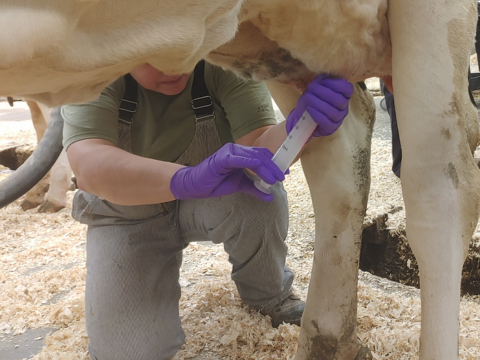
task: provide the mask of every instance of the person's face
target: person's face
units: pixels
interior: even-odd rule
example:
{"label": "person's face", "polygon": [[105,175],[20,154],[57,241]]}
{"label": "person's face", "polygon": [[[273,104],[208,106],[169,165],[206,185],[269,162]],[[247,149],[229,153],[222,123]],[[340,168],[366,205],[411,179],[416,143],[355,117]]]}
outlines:
{"label": "person's face", "polygon": [[177,95],[184,90],[189,79],[190,73],[178,75],[168,75],[158,70],[149,64],[139,65],[130,72],[131,76],[142,86],[147,89],[168,95]]}

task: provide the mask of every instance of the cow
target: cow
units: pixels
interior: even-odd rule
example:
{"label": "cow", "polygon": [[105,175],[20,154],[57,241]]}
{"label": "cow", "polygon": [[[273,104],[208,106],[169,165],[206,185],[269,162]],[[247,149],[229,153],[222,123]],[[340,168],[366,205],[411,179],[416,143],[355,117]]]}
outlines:
{"label": "cow", "polygon": [[[317,74],[326,73],[345,78],[355,83],[372,76],[381,76],[395,95],[398,125],[403,149],[401,182],[406,211],[407,237],[419,264],[422,308],[420,360],[449,360],[458,358],[458,335],[461,269],[479,214],[480,175],[472,155],[479,139],[477,114],[468,97],[467,71],[469,55],[473,44],[477,12],[475,0],[296,0],[136,0],[54,0],[47,2],[19,0],[0,2],[0,23],[3,30],[14,35],[0,38],[0,95],[19,95],[53,106],[93,99],[110,82],[140,64],[149,63],[169,75],[190,72],[202,57],[251,78],[266,81],[277,103],[285,115],[291,110],[305,85]],[[314,205],[316,227],[314,260],[306,307],[301,326],[296,360],[316,359],[359,360],[371,358],[371,354],[358,343],[356,332],[356,293],[361,228],[368,198],[370,146],[374,112],[372,98],[356,84],[348,118],[333,136],[311,140],[301,158]]]}
{"label": "cow", "polygon": [[[26,193],[24,198],[20,205],[24,211],[38,207],[38,212],[43,213],[49,213],[56,212],[66,207],[67,200],[66,195],[68,190],[72,189],[76,186],[71,182],[72,171],[65,151],[63,150],[49,173],[45,176],[31,189]],[[38,142],[41,140],[47,128],[47,125],[50,120],[51,109],[43,104],[30,100],[26,100],[27,107],[28,106]],[[14,106],[14,99],[11,97],[7,97],[10,106]]]}

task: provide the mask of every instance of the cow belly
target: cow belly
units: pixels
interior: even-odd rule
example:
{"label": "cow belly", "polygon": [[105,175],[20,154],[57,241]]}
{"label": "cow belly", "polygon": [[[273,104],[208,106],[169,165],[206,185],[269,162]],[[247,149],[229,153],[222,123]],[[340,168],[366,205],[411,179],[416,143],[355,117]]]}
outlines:
{"label": "cow belly", "polygon": [[90,1],[67,0],[55,0],[40,4],[34,1],[17,1],[14,6],[8,2],[0,2],[0,28],[7,35],[0,37],[0,95],[22,97],[40,102],[52,107],[67,103],[88,101],[97,97],[105,86],[140,64],[149,63],[169,74],[179,74],[193,70],[196,63],[210,51],[234,37],[238,23],[238,15],[243,0],[210,0],[204,4],[195,0],[158,0],[126,1],[100,0]]}

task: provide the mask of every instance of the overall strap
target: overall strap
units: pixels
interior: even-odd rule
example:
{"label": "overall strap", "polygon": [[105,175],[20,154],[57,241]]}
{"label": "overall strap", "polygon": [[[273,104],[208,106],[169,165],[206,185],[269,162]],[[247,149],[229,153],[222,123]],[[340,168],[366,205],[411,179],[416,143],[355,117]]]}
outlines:
{"label": "overall strap", "polygon": [[194,75],[191,92],[191,101],[192,107],[195,113],[195,118],[196,122],[199,122],[211,119],[215,119],[215,114],[214,112],[212,100],[207,88],[204,77],[205,61],[201,60],[196,66],[194,71]]}
{"label": "overall strap", "polygon": [[124,75],[125,83],[125,88],[121,103],[119,107],[118,124],[118,147],[133,154],[131,142],[131,124],[132,124],[134,115],[138,107],[137,99],[138,91],[138,85],[137,83],[130,74]]}
{"label": "overall strap", "polygon": [[195,66],[191,95],[192,99],[191,103],[195,114],[195,131],[194,136],[190,144],[187,148],[175,162],[187,166],[195,166],[221,148],[222,144],[215,122],[215,117],[212,99],[209,94],[205,82],[204,74],[205,62],[201,61]]}
{"label": "overall strap", "polygon": [[119,122],[122,122],[127,125],[131,125],[133,121],[133,117],[138,107],[137,99],[138,93],[138,85],[137,83],[130,74],[124,75],[125,84],[125,88],[120,106],[119,107]]}

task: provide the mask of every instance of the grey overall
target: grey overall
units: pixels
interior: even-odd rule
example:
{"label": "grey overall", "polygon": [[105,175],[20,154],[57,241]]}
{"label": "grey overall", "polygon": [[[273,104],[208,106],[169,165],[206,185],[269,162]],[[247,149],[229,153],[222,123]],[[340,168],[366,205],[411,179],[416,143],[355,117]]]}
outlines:
{"label": "grey overall", "polygon": [[[277,304],[289,295],[294,275],[285,264],[287,247],[284,243],[287,234],[288,220],[288,210],[286,194],[280,182],[272,187],[275,201],[268,203],[246,194],[238,193],[218,198],[170,202],[161,204],[134,206],[122,206],[113,204],[96,196],[79,190],[74,197],[72,215],[75,220],[88,225],[87,238],[87,269],[85,303],[86,326],[90,341],[89,350],[93,360],[164,360],[172,358],[184,342],[185,336],[181,327],[179,312],[180,286],[178,282],[183,250],[191,241],[210,241],[223,244],[232,265],[231,277],[234,281],[243,302],[254,307]],[[221,147],[213,116],[207,119],[197,119],[196,132],[191,144],[176,162],[184,164],[195,165]],[[120,136],[129,139],[128,133]]]}

